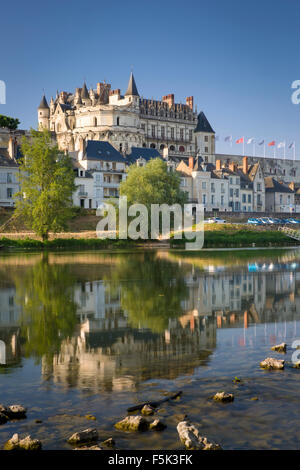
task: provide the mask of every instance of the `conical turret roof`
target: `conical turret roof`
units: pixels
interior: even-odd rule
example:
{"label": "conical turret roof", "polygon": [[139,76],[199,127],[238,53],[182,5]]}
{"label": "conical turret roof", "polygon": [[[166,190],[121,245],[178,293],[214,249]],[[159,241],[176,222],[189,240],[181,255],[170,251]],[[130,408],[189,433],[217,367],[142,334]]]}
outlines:
{"label": "conical turret roof", "polygon": [[136,85],[134,77],[132,71],[131,73],[128,85],[127,90],[125,94],[125,96],[139,96],[139,94]]}
{"label": "conical turret roof", "polygon": [[47,101],[45,97],[45,96],[44,94],[42,98],[38,109],[49,109],[49,107]]}
{"label": "conical turret roof", "polygon": [[85,83],[85,81],[81,90],[81,98],[84,99],[89,99],[89,94]]}

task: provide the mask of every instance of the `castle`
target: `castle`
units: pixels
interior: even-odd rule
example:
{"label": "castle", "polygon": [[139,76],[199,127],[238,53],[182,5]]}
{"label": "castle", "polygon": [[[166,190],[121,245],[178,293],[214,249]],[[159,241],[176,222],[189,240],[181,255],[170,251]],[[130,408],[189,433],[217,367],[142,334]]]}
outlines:
{"label": "castle", "polygon": [[56,95],[55,99],[51,98],[49,105],[44,95],[38,109],[38,118],[39,128],[46,128],[55,133],[59,147],[70,152],[80,150],[83,141],[106,141],[113,145],[119,152],[125,155],[130,153],[133,147],[140,147],[157,149],[161,155],[177,160],[201,153],[209,161],[215,153],[215,133],[202,111],[198,116],[192,95],[187,97],[185,104],[175,102],[173,93],[163,96],[161,100],[148,99],[140,97],[133,74],[131,73],[126,93],[122,95],[120,89],[112,90],[109,83],[98,83],[97,88],[88,90],[85,83],[73,93],[62,91]]}

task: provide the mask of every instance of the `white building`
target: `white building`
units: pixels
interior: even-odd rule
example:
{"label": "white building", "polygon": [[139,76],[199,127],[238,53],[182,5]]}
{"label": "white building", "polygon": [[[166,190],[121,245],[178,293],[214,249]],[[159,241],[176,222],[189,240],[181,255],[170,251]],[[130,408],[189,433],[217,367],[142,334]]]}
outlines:
{"label": "white building", "polygon": [[18,166],[16,159],[16,154],[17,150],[14,139],[13,137],[10,137],[8,144],[8,148],[0,148],[0,206],[9,207],[14,206],[14,201],[13,197],[16,192],[18,192],[19,188],[18,180],[17,176],[19,171]]}

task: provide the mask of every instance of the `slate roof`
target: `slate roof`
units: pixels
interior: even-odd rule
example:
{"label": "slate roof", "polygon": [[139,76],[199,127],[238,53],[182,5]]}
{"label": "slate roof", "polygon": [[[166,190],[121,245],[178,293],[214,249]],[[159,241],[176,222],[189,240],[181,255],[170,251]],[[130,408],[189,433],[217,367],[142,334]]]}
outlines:
{"label": "slate roof", "polygon": [[132,71],[131,73],[128,85],[127,90],[125,94],[125,96],[129,96],[131,95],[135,96],[139,96],[139,94],[136,85],[134,77]]}
{"label": "slate roof", "polygon": [[125,159],[122,154],[115,149],[111,144],[105,141],[100,141],[88,140],[86,146],[86,150],[83,159],[88,160],[100,160],[114,162],[125,162]]}
{"label": "slate roof", "polygon": [[49,109],[49,107],[45,96],[44,94],[42,98],[38,109]]}
{"label": "slate roof", "polygon": [[272,177],[266,177],[265,180],[265,191],[268,192],[290,193],[293,193],[294,191],[286,185],[282,183],[281,183]]}
{"label": "slate roof", "polygon": [[140,147],[142,148],[136,147],[132,147],[131,152],[126,158],[128,164],[136,163],[136,162],[139,158],[143,158],[147,162],[152,159],[157,158],[162,158],[160,154],[157,149],[148,148]]}
{"label": "slate roof", "polygon": [[9,156],[8,151],[6,148],[0,148],[0,167],[18,167],[18,165],[15,159],[11,159]]}
{"label": "slate roof", "polygon": [[89,98],[89,94],[85,83],[84,83],[82,88],[81,91],[81,98],[83,99],[87,99]]}
{"label": "slate roof", "polygon": [[205,115],[204,112],[200,112],[198,116],[197,126],[196,127],[194,131],[194,132],[198,132],[215,133]]}

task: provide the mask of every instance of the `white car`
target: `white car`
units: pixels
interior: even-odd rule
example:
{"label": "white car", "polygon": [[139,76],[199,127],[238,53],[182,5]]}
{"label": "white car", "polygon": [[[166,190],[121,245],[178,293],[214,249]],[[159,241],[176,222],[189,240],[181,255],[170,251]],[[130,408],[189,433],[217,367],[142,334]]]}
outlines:
{"label": "white car", "polygon": [[218,217],[212,217],[214,218],[210,218],[206,220],[205,219],[205,223],[216,223],[220,224],[222,223],[226,223],[226,220],[222,219]]}

